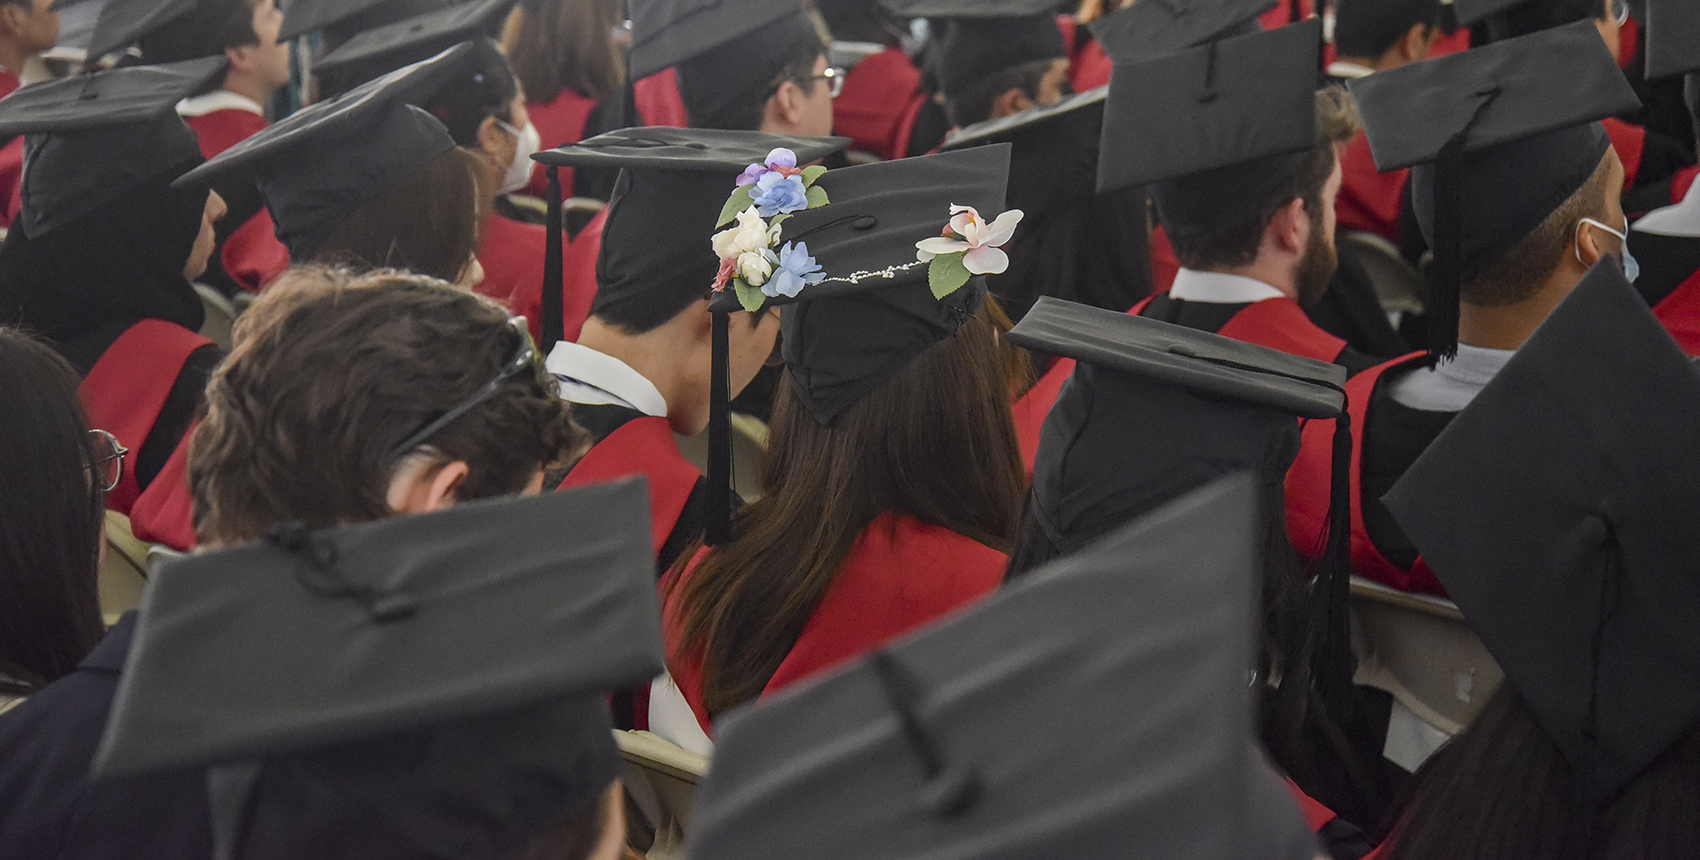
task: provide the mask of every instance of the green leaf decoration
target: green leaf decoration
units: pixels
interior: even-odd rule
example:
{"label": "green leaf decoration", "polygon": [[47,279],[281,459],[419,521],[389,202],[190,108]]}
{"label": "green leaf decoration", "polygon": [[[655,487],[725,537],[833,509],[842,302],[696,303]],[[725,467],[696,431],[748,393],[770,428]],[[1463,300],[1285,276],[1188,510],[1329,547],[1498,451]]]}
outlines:
{"label": "green leaf decoration", "polygon": [[742,306],[746,311],[755,312],[761,309],[766,297],[757,287],[750,286],[743,278],[739,278],[732,281],[737,295]]}
{"label": "green leaf decoration", "polygon": [[739,186],[731,195],[722,210],[716,227],[723,227],[735,220],[738,215],[753,204],[753,200],[750,190],[750,186]]}
{"label": "green leaf decoration", "polygon": [[930,261],[928,272],[929,285],[935,298],[941,300],[957,290],[967,282],[971,275],[963,262],[965,251],[951,254],[936,256]]}
{"label": "green leaf decoration", "polygon": [[816,186],[812,186],[807,189],[806,196],[809,209],[817,208],[828,205],[830,203],[826,190]]}
{"label": "green leaf decoration", "polygon": [[827,172],[827,168],[821,165],[814,165],[804,168],[801,172],[800,176],[805,186],[811,186],[823,175]]}

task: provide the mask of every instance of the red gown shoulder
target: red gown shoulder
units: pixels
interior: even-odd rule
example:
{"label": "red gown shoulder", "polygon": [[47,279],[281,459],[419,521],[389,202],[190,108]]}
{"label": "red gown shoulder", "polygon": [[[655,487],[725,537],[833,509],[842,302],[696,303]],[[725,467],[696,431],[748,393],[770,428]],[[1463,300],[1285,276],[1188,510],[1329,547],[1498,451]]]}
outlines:
{"label": "red gown shoulder", "polygon": [[1400,241],[1399,219],[1404,187],[1409,174],[1408,168],[1384,172],[1377,171],[1365,134],[1360,131],[1348,143],[1341,157],[1342,184],[1337,203],[1338,224],[1341,229],[1371,232],[1397,245]]}
{"label": "red gown shoulder", "polygon": [[[582,140],[590,115],[597,105],[597,101],[564,85],[553,98],[546,102],[529,102],[526,109],[532,124],[537,130],[543,147],[548,149]],[[539,197],[547,197],[547,171],[540,163],[533,168],[532,179],[523,192]],[[573,172],[571,167],[560,167],[559,174],[563,194],[570,195],[573,184]]]}
{"label": "red gown shoulder", "polygon": [[[857,538],[840,569],[791,650],[762,691],[764,696],[875,650],[898,637],[990,594],[1000,584],[1008,556],[961,535],[901,513],[888,512],[875,519]],[[706,732],[710,725],[701,702],[701,667],[698,655],[669,660],[669,671]],[[676,654],[680,631],[664,622],[668,654]],[[698,554],[683,574],[687,579],[708,550]],[[665,617],[672,618],[671,605]]]}
{"label": "red gown shoulder", "polygon": [[[546,226],[522,222],[492,213],[483,226],[482,244],[476,253],[484,272],[484,279],[473,288],[475,292],[504,303],[517,313],[523,313],[514,300],[524,292],[537,293],[541,288],[547,233]],[[528,314],[528,320],[536,323],[535,319]]]}
{"label": "red gown shoulder", "polygon": [[1022,461],[1027,475],[1032,478],[1038,446],[1044,421],[1060,393],[1060,389],[1071,375],[1076,363],[1073,359],[1059,358],[1052,365],[1027,392],[1013,403],[1012,412],[1021,452]]}
{"label": "red gown shoulder", "polygon": [[1623,165],[1625,173],[1624,187],[1629,188],[1635,186],[1646,142],[1647,132],[1645,127],[1623,121],[1615,117],[1607,117],[1601,121]]}
{"label": "red gown shoulder", "polygon": [[921,75],[901,48],[889,47],[882,51],[864,58],[851,69],[847,76],[841,93],[833,102],[834,132],[852,139],[852,148],[889,159],[896,150],[899,131],[912,98],[920,88]]}
{"label": "red gown shoulder", "polygon": [[[130,451],[140,451],[191,354],[213,341],[174,323],[156,319],[144,319],[125,330],[102,354],[79,385],[79,394],[92,426],[109,431]],[[125,468],[118,485],[107,496],[107,507],[128,515],[141,492],[133,468]]]}
{"label": "red gown shoulder", "polygon": [[1334,361],[1346,347],[1346,342],[1322,329],[1313,323],[1294,299],[1282,297],[1253,302],[1239,312],[1217,332],[1224,336],[1261,345],[1289,353],[1328,362]]}
{"label": "red gown shoulder", "polygon": [[[1381,380],[1391,371],[1417,366],[1425,357],[1420,352],[1379,364],[1352,377],[1346,384],[1353,447],[1349,476],[1349,502],[1351,522],[1350,557],[1353,572],[1404,591],[1444,595],[1444,590],[1421,557],[1408,567],[1398,566],[1383,556],[1368,534],[1363,515],[1362,473],[1365,428],[1370,400]],[[1314,557],[1321,552],[1328,516],[1334,421],[1315,419],[1302,422],[1301,448],[1285,480],[1287,527],[1292,544],[1302,557]]]}
{"label": "red gown shoulder", "polygon": [[1700,356],[1700,271],[1696,271],[1673,291],[1653,307],[1653,313],[1670,333],[1685,353],[1691,356]]}
{"label": "red gown shoulder", "polygon": [[204,158],[210,159],[266,127],[267,123],[264,117],[251,111],[235,108],[226,108],[183,119],[195,133]]}
{"label": "red gown shoulder", "polygon": [[667,418],[644,416],[627,422],[594,446],[572,467],[558,488],[563,489],[604,482],[634,475],[643,475],[648,481],[653,553],[659,554],[684,509],[701,473],[680,451]]}
{"label": "red gown shoulder", "polygon": [[638,80],[633,85],[633,95],[642,124],[652,126],[687,127],[690,122],[678,86],[675,68],[670,67]]}

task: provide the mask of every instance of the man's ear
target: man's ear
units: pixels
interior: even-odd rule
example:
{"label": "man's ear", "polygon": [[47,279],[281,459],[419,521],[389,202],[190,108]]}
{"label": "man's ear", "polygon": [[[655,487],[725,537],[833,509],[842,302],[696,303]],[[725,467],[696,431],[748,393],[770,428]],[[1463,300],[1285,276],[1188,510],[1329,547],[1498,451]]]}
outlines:
{"label": "man's ear", "polygon": [[500,127],[495,117],[487,116],[479,124],[476,134],[476,139],[479,150],[499,159],[505,147],[512,145],[517,146],[517,141],[510,144],[507,134]]}
{"label": "man's ear", "polygon": [[1603,240],[1604,231],[1579,221],[1574,227],[1572,236],[1575,250],[1567,255],[1570,261],[1577,263],[1585,270],[1590,269],[1601,259],[1609,253],[1610,249]]}
{"label": "man's ear", "polygon": [[1405,63],[1416,62],[1427,58],[1438,32],[1436,27],[1420,22],[1413,25],[1397,43],[1397,47],[1400,52],[1400,59]]}
{"label": "man's ear", "polygon": [[791,128],[802,120],[804,92],[794,81],[788,79],[781,82],[768,103],[768,110],[779,128]]}
{"label": "man's ear", "polygon": [[0,4],[0,31],[9,36],[18,34],[23,28],[28,11],[28,7],[10,3]]}
{"label": "man's ear", "polygon": [[1295,197],[1275,212],[1265,228],[1265,241],[1274,243],[1277,249],[1296,254],[1302,254],[1308,242],[1311,223],[1302,198]]}
{"label": "man's ear", "polygon": [[387,502],[393,510],[399,513],[426,513],[443,509],[453,505],[458,499],[459,489],[471,469],[465,461],[455,461],[440,465],[427,461],[421,460],[415,463],[404,464],[392,479],[387,491]]}

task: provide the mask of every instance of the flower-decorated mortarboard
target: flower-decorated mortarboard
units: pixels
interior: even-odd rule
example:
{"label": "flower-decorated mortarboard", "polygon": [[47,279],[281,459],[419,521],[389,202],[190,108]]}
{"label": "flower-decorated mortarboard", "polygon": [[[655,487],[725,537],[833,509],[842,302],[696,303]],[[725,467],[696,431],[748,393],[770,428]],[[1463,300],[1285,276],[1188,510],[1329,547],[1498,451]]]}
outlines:
{"label": "flower-decorated mortarboard", "polygon": [[[803,208],[762,219],[755,204],[731,216],[750,186],[739,186],[722,217],[736,220],[715,239],[726,280],[710,307],[716,314],[715,374],[710,421],[710,483],[725,486],[730,447],[721,446],[726,392],[725,313],[781,305],[781,348],[792,390],[819,423],[826,425],[925,350],[954,334],[982,305],[986,291],[983,275],[1002,271],[1009,261],[999,246],[1009,240],[1022,215],[1017,211],[1003,212],[1010,146],[997,145],[929,156],[876,163],[787,178],[805,184]],[[708,511],[710,542],[723,535],[730,511]],[[711,504],[724,494],[710,492]]]}
{"label": "flower-decorated mortarboard", "polygon": [[778,79],[800,44],[812,41],[825,49],[824,25],[797,0],[629,0],[631,22],[630,78],[635,80],[675,66],[680,93],[693,127],[729,128],[729,113],[740,104],[763,98],[764,91],[781,83]]}
{"label": "flower-decorated mortarboard", "polygon": [[[547,167],[551,186],[558,185],[559,166],[615,168],[621,170],[606,212],[596,269],[598,286],[592,313],[613,303],[662,291],[695,290],[707,291],[714,280],[719,260],[710,249],[711,237],[726,217],[727,191],[755,164],[765,165],[775,152],[786,152],[787,165],[807,164],[845,148],[850,140],[841,137],[809,138],[744,131],[643,127],[610,132],[532,156]],[[561,337],[560,207],[552,205],[543,297],[542,348],[548,352]],[[766,194],[753,183],[738,188]]]}
{"label": "flower-decorated mortarboard", "polygon": [[32,238],[74,221],[147,181],[173,171],[185,171],[201,162],[202,155],[194,134],[173,111],[174,104],[210,83],[229,66],[223,55],[157,66],[133,66],[40,83],[22,88],[0,102],[0,139],[26,135],[20,211],[14,227]]}

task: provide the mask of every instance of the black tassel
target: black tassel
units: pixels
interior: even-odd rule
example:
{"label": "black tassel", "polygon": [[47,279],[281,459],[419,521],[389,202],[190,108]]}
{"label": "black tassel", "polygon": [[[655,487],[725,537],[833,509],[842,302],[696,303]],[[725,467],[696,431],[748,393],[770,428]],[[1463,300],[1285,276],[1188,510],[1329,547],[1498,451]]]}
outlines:
{"label": "black tassel", "polygon": [[1427,350],[1434,355],[1450,359],[1456,354],[1458,334],[1461,279],[1461,208],[1463,204],[1461,173],[1465,135],[1459,134],[1441,149],[1436,161],[1435,178],[1435,227],[1434,256],[1429,298],[1425,306],[1425,323],[1427,330]]}
{"label": "black tassel", "polygon": [[563,291],[564,287],[563,237],[564,231],[561,188],[557,166],[550,165],[547,170],[547,231],[541,303],[542,318],[539,322],[542,341],[538,348],[547,356],[556,343],[564,339]]}
{"label": "black tassel", "polygon": [[726,543],[731,537],[731,453],[729,410],[729,315],[725,313],[712,313],[711,393],[709,427],[708,474],[708,496],[706,508],[705,544],[714,546]]}
{"label": "black tassel", "polygon": [[1353,444],[1348,404],[1343,401],[1340,414],[1335,420],[1332,449],[1328,536],[1318,577],[1314,585],[1320,604],[1319,644],[1314,653],[1313,677],[1325,704],[1338,720],[1349,720],[1356,709],[1352,690],[1353,666],[1349,622],[1351,523],[1349,479]]}

